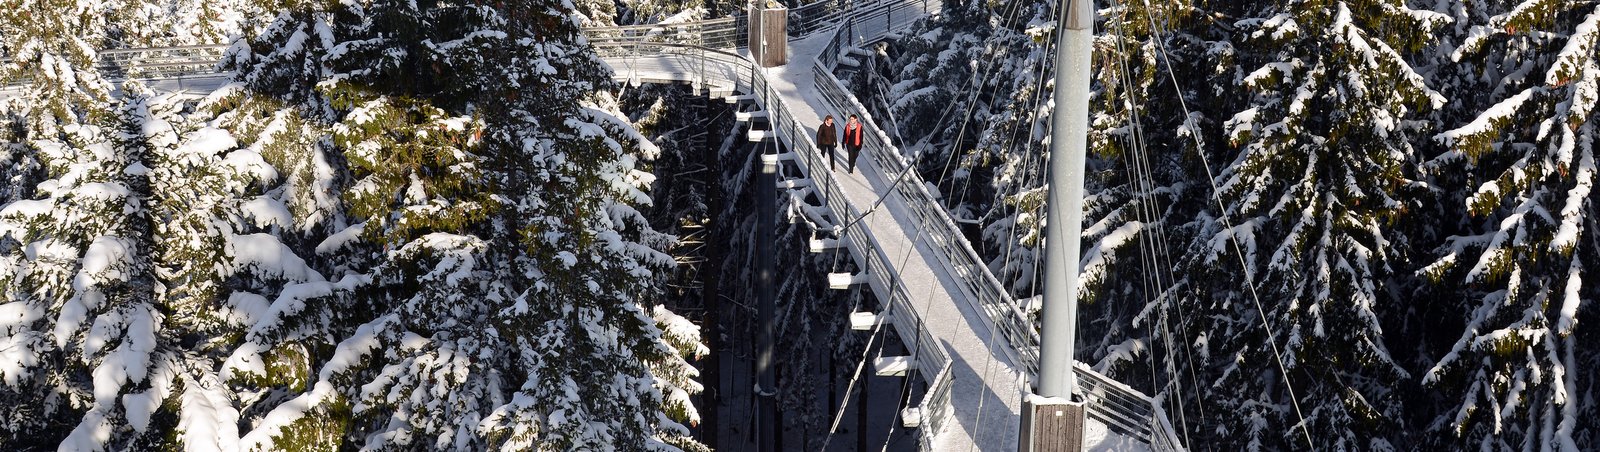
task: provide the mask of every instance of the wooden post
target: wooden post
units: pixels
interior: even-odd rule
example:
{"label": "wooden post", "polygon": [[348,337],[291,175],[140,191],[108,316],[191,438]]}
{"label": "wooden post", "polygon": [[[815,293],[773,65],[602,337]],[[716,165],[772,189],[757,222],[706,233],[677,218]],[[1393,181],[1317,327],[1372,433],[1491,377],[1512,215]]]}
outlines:
{"label": "wooden post", "polygon": [[763,15],[762,10],[757,4],[753,2],[748,6],[746,15],[747,19],[747,40],[746,47],[750,54],[751,59],[759,64],[762,60],[762,31],[761,20]]}
{"label": "wooden post", "polygon": [[1065,399],[1028,394],[1023,401],[1019,452],[1078,452],[1083,450],[1085,403],[1081,401],[1073,402]]}
{"label": "wooden post", "polygon": [[756,61],[764,67],[784,66],[787,62],[787,8],[779,7],[761,11],[761,33],[766,38],[765,46],[761,52],[761,57]]}

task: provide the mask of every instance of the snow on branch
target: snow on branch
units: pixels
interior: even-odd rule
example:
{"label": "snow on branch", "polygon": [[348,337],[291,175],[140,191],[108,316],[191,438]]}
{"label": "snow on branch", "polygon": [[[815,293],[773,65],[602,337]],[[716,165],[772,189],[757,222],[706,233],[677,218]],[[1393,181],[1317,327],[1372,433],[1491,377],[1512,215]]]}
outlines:
{"label": "snow on branch", "polygon": [[[1600,6],[1596,6],[1595,10],[1582,21],[1568,38],[1565,46],[1558,54],[1554,63],[1546,74],[1545,83],[1551,86],[1563,86],[1575,79],[1594,64],[1597,42],[1600,42]],[[1588,78],[1593,79],[1592,70]]]}

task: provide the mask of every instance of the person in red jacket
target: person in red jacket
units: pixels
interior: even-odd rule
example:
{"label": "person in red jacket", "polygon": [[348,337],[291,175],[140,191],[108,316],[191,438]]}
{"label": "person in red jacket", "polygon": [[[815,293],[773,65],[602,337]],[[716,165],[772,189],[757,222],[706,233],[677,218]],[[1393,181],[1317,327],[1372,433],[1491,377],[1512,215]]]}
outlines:
{"label": "person in red jacket", "polygon": [[836,169],[835,163],[834,152],[837,145],[837,132],[832,115],[826,115],[821,126],[817,129],[816,138],[816,143],[830,167],[830,171]]}
{"label": "person in red jacket", "polygon": [[847,161],[849,172],[853,174],[856,162],[864,143],[864,130],[863,125],[858,119],[857,115],[851,114],[849,117],[844,130],[844,143],[847,153]]}

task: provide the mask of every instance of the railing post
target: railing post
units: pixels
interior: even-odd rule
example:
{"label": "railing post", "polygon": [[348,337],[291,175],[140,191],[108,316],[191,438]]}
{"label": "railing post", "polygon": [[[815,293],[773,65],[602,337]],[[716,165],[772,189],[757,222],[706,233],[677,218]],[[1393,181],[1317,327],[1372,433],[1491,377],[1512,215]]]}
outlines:
{"label": "railing post", "polygon": [[853,14],[851,14],[848,21],[847,28],[847,36],[853,39],[855,35],[854,31],[854,27],[855,19]]}

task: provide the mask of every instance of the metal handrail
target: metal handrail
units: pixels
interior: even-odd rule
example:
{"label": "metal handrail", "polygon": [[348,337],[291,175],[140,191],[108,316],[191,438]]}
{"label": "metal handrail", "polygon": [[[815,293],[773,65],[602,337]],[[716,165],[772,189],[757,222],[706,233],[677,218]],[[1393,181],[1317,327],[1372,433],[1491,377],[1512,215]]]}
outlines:
{"label": "metal handrail", "polygon": [[840,19],[845,12],[855,7],[854,1],[823,0],[794,8],[789,10],[789,16],[787,32],[791,39],[809,36],[817,32],[831,30],[829,26]]}
{"label": "metal handrail", "polygon": [[685,44],[721,49],[730,49],[738,47],[740,35],[737,31],[736,19],[732,17],[671,24],[658,24],[584,28],[581,33],[591,45],[603,45],[607,43],[624,43],[636,41]]}
{"label": "metal handrail", "polygon": [[227,44],[199,44],[191,45],[162,47],[140,48],[110,49],[101,50],[97,53],[102,57],[111,55],[124,54],[133,54],[142,52],[163,51],[202,50],[225,50],[229,45]]}

